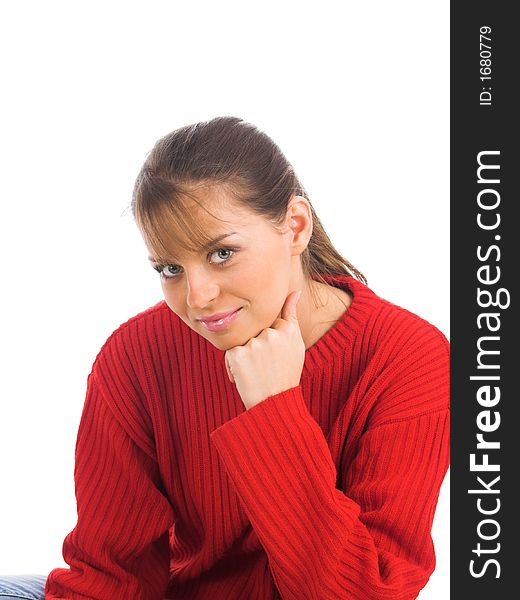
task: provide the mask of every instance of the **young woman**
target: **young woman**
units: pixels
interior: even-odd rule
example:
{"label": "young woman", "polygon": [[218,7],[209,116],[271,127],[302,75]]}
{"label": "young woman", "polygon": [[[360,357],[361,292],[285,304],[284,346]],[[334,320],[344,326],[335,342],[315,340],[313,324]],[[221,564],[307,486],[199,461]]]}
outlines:
{"label": "young woman", "polygon": [[70,568],[54,568],[45,581],[45,598],[238,600],[415,599],[436,567],[431,528],[440,488],[449,464],[449,346],[444,334],[422,318],[378,296],[368,287],[364,276],[333,247],[300,181],[279,148],[264,132],[236,117],[221,117],[177,129],[157,142],[137,177],[132,204],[133,215],[148,249],[152,267],[159,272],[165,299],[121,324],[106,341],[93,363],[77,437],[75,477],[79,521],[63,542],[63,555]]}

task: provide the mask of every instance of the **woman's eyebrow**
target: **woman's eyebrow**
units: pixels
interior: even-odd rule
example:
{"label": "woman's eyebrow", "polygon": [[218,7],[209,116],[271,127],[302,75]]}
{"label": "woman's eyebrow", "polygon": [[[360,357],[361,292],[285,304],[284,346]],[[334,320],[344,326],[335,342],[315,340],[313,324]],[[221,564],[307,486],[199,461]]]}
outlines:
{"label": "woman's eyebrow", "polygon": [[[220,241],[228,237],[237,233],[239,232],[230,232],[221,235],[208,242],[203,248],[203,250],[208,250]],[[151,262],[157,262],[157,259],[149,255],[148,260]]]}

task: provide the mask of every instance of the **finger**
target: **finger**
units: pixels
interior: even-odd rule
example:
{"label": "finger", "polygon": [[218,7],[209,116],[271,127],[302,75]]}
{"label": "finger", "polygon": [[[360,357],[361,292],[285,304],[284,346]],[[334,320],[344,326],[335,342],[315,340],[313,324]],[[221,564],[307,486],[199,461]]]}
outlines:
{"label": "finger", "polygon": [[286,299],[281,314],[281,318],[288,320],[293,319],[297,319],[297,312],[296,308],[299,300],[301,298],[302,290],[298,290],[290,293]]}
{"label": "finger", "polygon": [[234,383],[234,378],[232,373],[231,368],[228,364],[227,360],[225,360],[225,365],[228,377],[231,383]]}

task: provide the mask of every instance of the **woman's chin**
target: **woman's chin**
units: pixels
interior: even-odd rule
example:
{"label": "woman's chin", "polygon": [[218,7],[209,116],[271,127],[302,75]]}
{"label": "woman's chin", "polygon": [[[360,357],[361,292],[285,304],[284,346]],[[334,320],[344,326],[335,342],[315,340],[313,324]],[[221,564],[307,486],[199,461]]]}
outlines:
{"label": "woman's chin", "polygon": [[218,349],[225,351],[237,346],[241,346],[246,345],[251,338],[246,336],[239,336],[235,335],[231,334],[225,335],[220,334],[219,336],[213,335],[205,335],[204,337],[214,346]]}
{"label": "woman's chin", "polygon": [[[216,348],[223,351],[226,351],[237,346],[243,346],[247,344],[252,337],[256,337],[261,330],[253,336],[238,332],[231,332],[233,331],[215,333],[206,331],[201,335]],[[198,331],[196,332],[200,334],[202,332]]]}

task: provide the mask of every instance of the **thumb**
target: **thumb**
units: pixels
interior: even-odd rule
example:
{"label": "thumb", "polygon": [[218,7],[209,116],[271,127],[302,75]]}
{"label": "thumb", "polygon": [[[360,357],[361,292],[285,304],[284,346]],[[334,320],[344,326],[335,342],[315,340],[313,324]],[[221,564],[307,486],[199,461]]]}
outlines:
{"label": "thumb", "polygon": [[281,317],[284,319],[297,319],[297,312],[296,310],[297,304],[300,299],[302,293],[302,289],[289,294],[284,304],[282,311]]}
{"label": "thumb", "polygon": [[231,371],[231,367],[229,365],[227,360],[226,359],[224,360],[227,374],[229,379],[231,383],[234,383],[234,377]]}

